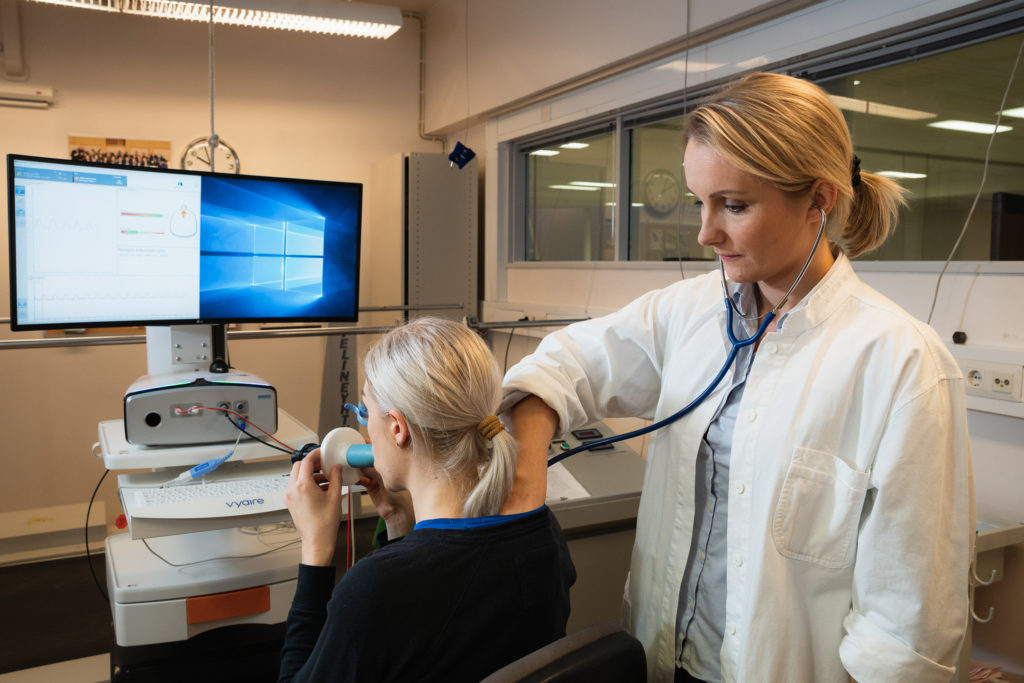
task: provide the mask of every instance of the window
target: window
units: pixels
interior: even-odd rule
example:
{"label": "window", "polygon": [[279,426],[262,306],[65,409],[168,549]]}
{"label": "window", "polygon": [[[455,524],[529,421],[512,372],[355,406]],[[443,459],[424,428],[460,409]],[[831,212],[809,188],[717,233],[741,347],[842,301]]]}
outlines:
{"label": "window", "polygon": [[613,222],[617,182],[614,160],[615,134],[603,133],[531,148],[525,152],[526,187],[529,198],[525,235],[525,261],[615,261]]}
{"label": "window", "polygon": [[631,210],[629,214],[629,260],[652,261],[675,261],[710,260],[714,258],[713,250],[699,245],[697,235],[700,228],[700,212],[687,190],[682,166],[684,117],[679,116],[632,128],[628,131],[631,142]]}
{"label": "window", "polygon": [[[1024,10],[904,40],[889,40],[839,62],[833,55],[789,70],[817,83],[830,93],[847,120],[863,170],[887,175],[908,188],[909,206],[903,212],[896,232],[883,247],[859,258],[866,260],[944,260],[958,237],[972,205],[985,169],[984,161],[995,118],[1024,34]],[[599,135],[563,133],[558,145],[520,144],[516,150],[526,168],[517,233],[525,238],[525,261],[696,261],[713,259],[713,252],[697,244],[701,216],[688,195],[682,167],[684,107],[680,102],[645,103],[641,111],[620,113],[606,123],[610,130]],[[955,260],[1024,260],[1024,133],[1024,72],[1022,68],[1010,91],[991,150],[985,185]],[[710,93],[711,89],[688,94],[689,107]]]}

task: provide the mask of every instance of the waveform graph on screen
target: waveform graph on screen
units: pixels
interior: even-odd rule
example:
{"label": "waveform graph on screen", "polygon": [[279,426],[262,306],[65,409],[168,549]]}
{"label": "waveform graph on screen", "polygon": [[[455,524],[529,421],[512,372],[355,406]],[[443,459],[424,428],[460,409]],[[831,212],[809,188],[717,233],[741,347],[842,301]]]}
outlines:
{"label": "waveform graph on screen", "polygon": [[[198,314],[198,281],[199,237],[179,238],[171,234],[172,210],[183,210],[195,220],[195,212],[188,207],[199,202],[185,195],[152,188],[133,192],[115,175],[91,173],[79,175],[81,182],[37,182],[27,186],[25,220],[28,226],[30,263],[27,284],[36,321],[73,320],[84,322],[121,319],[142,320],[185,317]],[[118,182],[100,182],[108,178],[118,178]]]}
{"label": "waveform graph on screen", "polygon": [[31,268],[34,274],[98,274],[114,272],[116,267],[117,213],[116,195],[112,192],[98,192],[88,187],[37,185],[29,188],[27,199],[29,215],[33,224],[32,239],[45,248],[31,248],[32,259]]}

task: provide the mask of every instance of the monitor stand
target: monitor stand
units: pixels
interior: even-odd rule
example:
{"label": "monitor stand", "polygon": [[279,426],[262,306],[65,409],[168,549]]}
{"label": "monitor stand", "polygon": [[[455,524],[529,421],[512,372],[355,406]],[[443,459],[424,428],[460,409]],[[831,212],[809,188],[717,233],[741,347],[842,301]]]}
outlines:
{"label": "monitor stand", "polygon": [[225,325],[221,324],[205,324],[198,325],[150,326],[146,328],[147,362],[147,374],[154,375],[182,372],[203,372],[226,373],[229,367]]}

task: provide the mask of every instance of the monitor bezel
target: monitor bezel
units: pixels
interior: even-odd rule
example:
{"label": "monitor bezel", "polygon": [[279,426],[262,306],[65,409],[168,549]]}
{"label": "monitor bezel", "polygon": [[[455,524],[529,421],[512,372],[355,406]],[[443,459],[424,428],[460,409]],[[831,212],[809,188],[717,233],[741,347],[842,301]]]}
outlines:
{"label": "monitor bezel", "polygon": [[[8,219],[9,277],[9,323],[11,331],[29,331],[148,326],[162,326],[200,324],[228,324],[353,323],[358,322],[363,210],[363,183],[359,182],[227,173],[166,168],[128,166],[108,163],[92,162],[11,153],[6,155]],[[86,168],[159,173],[220,178],[237,178],[286,183],[344,187],[357,190],[357,208],[353,291],[354,301],[351,315],[342,316],[254,317],[235,317],[156,319],[127,318],[115,321],[76,321],[41,323],[20,323],[17,318],[17,263],[14,193],[14,166],[17,161],[51,163]]]}

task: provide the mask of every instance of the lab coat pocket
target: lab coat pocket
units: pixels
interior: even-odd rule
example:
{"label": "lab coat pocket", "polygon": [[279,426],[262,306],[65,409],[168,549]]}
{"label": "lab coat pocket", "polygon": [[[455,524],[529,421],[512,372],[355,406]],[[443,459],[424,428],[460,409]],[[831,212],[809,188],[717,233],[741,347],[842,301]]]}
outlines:
{"label": "lab coat pocket", "polygon": [[798,447],[791,459],[774,514],[772,529],[773,540],[779,552],[785,556],[830,568],[849,567],[853,562],[856,550],[856,534],[869,482],[869,475],[852,468],[839,458],[828,453]]}

